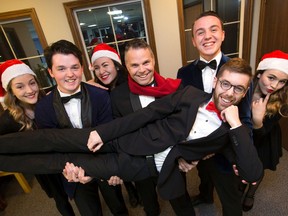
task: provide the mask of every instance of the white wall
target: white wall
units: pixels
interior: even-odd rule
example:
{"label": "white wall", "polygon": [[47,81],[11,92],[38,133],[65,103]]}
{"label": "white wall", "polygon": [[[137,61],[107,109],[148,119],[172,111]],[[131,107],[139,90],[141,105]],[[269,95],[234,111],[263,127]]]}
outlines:
{"label": "white wall", "polygon": [[172,77],[175,78],[178,70],[182,65],[181,54],[180,38],[179,31],[178,14],[177,9],[177,0],[150,0],[154,30],[156,43],[157,53],[159,66],[161,75],[168,77]]}
{"label": "white wall", "polygon": [[[181,67],[181,54],[179,30],[177,8],[177,1],[173,0],[150,0],[156,44],[159,68],[161,75],[175,78],[178,68]],[[64,2],[69,2],[72,0],[9,0],[0,0],[0,13],[4,12],[30,8],[35,8],[38,17],[48,43],[49,44],[61,39],[65,39],[73,42],[72,34],[68,23],[63,5]]]}

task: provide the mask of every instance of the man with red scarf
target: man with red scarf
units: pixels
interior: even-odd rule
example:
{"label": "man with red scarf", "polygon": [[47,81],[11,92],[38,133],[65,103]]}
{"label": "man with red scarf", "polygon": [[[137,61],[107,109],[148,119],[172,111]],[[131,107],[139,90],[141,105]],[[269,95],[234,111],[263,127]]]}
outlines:
{"label": "man with red scarf", "polygon": [[[134,39],[125,45],[125,64],[129,73],[128,77],[128,81],[117,87],[111,92],[111,99],[113,114],[115,118],[125,116],[137,110],[147,106],[148,104],[156,99],[174,92],[179,88],[181,81],[172,79],[166,79],[158,74],[155,70],[155,60],[153,52],[148,44],[144,40],[138,39]],[[160,214],[160,209],[156,189],[158,173],[155,169],[153,176],[143,180],[135,182],[136,187],[142,199],[146,215],[151,216],[156,216]],[[194,210],[187,192],[185,196],[169,201],[177,215],[194,215]],[[151,167],[155,167],[153,164],[155,159],[153,155],[146,157],[148,164],[152,163]]]}

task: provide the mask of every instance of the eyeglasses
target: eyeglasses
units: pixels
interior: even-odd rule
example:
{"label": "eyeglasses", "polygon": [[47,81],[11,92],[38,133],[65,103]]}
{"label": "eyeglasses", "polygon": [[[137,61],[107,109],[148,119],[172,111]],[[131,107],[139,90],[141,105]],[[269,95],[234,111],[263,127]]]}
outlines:
{"label": "eyeglasses", "polygon": [[218,80],[220,83],[220,85],[222,89],[227,91],[228,90],[232,88],[233,86],[233,92],[236,94],[240,94],[244,93],[247,89],[246,90],[243,86],[237,85],[232,85],[230,82],[223,80],[224,81]]}

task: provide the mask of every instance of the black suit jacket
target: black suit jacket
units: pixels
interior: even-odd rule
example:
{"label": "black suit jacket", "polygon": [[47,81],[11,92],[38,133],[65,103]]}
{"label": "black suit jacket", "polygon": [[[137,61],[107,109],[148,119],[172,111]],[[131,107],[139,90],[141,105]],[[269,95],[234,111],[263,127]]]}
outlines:
{"label": "black suit jacket", "polygon": [[[179,69],[177,74],[177,78],[182,80],[182,85],[185,87],[189,85],[191,85],[199,89],[204,90],[203,82],[202,77],[202,71],[198,68],[197,64],[198,60],[196,60],[191,63]],[[218,72],[221,66],[229,60],[230,59],[226,56],[222,55],[220,62],[218,66],[217,71]]]}
{"label": "black suit jacket", "polygon": [[[145,161],[136,159],[144,157],[134,157],[130,160],[129,154],[142,156],[154,154],[163,151],[168,147],[173,146],[163,165],[162,170],[159,175],[159,192],[162,197],[168,199],[172,199],[180,196],[186,188],[177,166],[177,158],[180,156],[187,160],[198,160],[211,153],[219,151],[228,145],[232,146],[235,157],[235,161],[238,167],[240,175],[249,182],[257,181],[261,176],[263,169],[254,147],[251,142],[248,131],[244,126],[231,130],[224,124],[218,129],[208,136],[204,138],[186,142],[185,141],[194,123],[199,106],[211,98],[211,95],[206,93],[191,86],[189,86],[184,89],[150,103],[147,107],[139,110],[124,117],[116,119],[106,124],[97,126],[96,129],[105,143],[119,137],[118,142],[110,146],[115,147],[114,151],[126,153],[118,155],[125,158],[118,158],[112,165],[119,162],[119,176],[123,177],[123,180],[132,180],[128,178],[135,176],[141,178],[145,178],[146,173],[142,174],[141,170],[148,171],[145,168]],[[0,138],[1,144],[3,141],[3,146],[0,146],[1,153],[14,153],[10,145],[17,142],[17,146],[24,146],[26,148],[15,147],[15,151],[19,153],[20,149],[39,152],[52,151],[69,152],[87,152],[86,142],[90,131],[86,129],[69,129],[56,131],[51,129],[52,133],[47,130],[37,130],[33,136],[23,136],[26,132],[17,134],[18,139],[6,135]],[[97,177],[100,171],[103,177],[107,172],[98,159],[96,166],[86,165],[89,161],[87,157],[75,162],[89,171],[89,174],[94,172],[93,176]],[[0,167],[2,168],[6,165],[11,167],[11,163],[4,160]],[[104,156],[103,161],[110,162],[109,157]],[[52,165],[57,163],[57,160],[53,160]],[[177,190],[173,190],[176,184],[178,186]],[[75,157],[72,157],[70,161],[74,162]],[[25,146],[24,138],[29,146]],[[35,143],[35,141],[41,142],[41,145]],[[65,162],[61,162],[62,167]],[[136,163],[133,163],[135,158]]]}
{"label": "black suit jacket", "polygon": [[[160,152],[171,146],[180,150],[178,156],[172,155],[167,158],[174,163],[174,169],[176,166],[175,161],[182,153],[184,159],[191,160],[197,160],[202,158],[206,155],[223,149],[224,146],[232,143],[235,155],[235,160],[238,166],[240,175],[245,179],[249,181],[254,181],[260,177],[262,173],[262,165],[258,157],[249,134],[249,130],[244,126],[231,130],[223,125],[216,131],[204,139],[193,140],[192,147],[187,147],[191,143],[184,141],[188,135],[194,123],[199,106],[210,99],[211,95],[197,89],[191,86],[189,86],[184,89],[162,98],[155,101],[143,109],[137,111],[123,118],[119,118],[107,124],[97,126],[96,129],[105,143],[118,137],[119,147],[128,154],[139,155],[148,155]],[[170,182],[170,178],[162,178]],[[160,176],[165,174],[161,171]],[[164,163],[163,170],[166,170]]]}

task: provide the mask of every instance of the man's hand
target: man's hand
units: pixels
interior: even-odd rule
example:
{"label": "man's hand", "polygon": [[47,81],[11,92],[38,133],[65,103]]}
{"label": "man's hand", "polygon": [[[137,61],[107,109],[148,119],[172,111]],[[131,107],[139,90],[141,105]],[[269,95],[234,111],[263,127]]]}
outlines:
{"label": "man's hand", "polygon": [[111,185],[115,186],[121,184],[123,184],[123,181],[120,177],[116,176],[111,176],[109,180],[107,180],[108,184]]}
{"label": "man's hand", "polygon": [[103,143],[101,138],[97,132],[96,130],[91,132],[90,133],[89,138],[87,144],[88,149],[91,151],[95,152],[97,151],[102,147]]}
{"label": "man's hand", "polygon": [[232,105],[228,107],[221,112],[221,116],[224,122],[228,122],[231,127],[234,128],[238,127],[242,125],[239,117],[238,107],[234,105]]}
{"label": "man's hand", "polygon": [[267,94],[265,98],[261,98],[252,102],[252,110],[253,122],[253,126],[255,129],[260,128],[263,126],[263,121],[266,111],[266,106],[270,96],[270,94]]}
{"label": "man's hand", "polygon": [[180,171],[185,172],[187,172],[193,169],[197,165],[199,161],[193,161],[190,163],[186,162],[183,158],[179,158],[178,161],[178,166],[180,170]]}
{"label": "man's hand", "polygon": [[[233,168],[234,172],[236,176],[239,176],[239,172],[235,164],[234,163]],[[244,184],[249,184],[248,182],[243,179],[240,181]],[[256,185],[257,183],[258,182],[255,182],[251,183],[252,185]]]}
{"label": "man's hand", "polygon": [[85,176],[85,172],[83,168],[75,166],[73,163],[71,163],[67,162],[65,167],[62,172],[64,176],[68,181],[69,182],[79,182],[83,184],[85,184],[91,181],[93,177]]}

